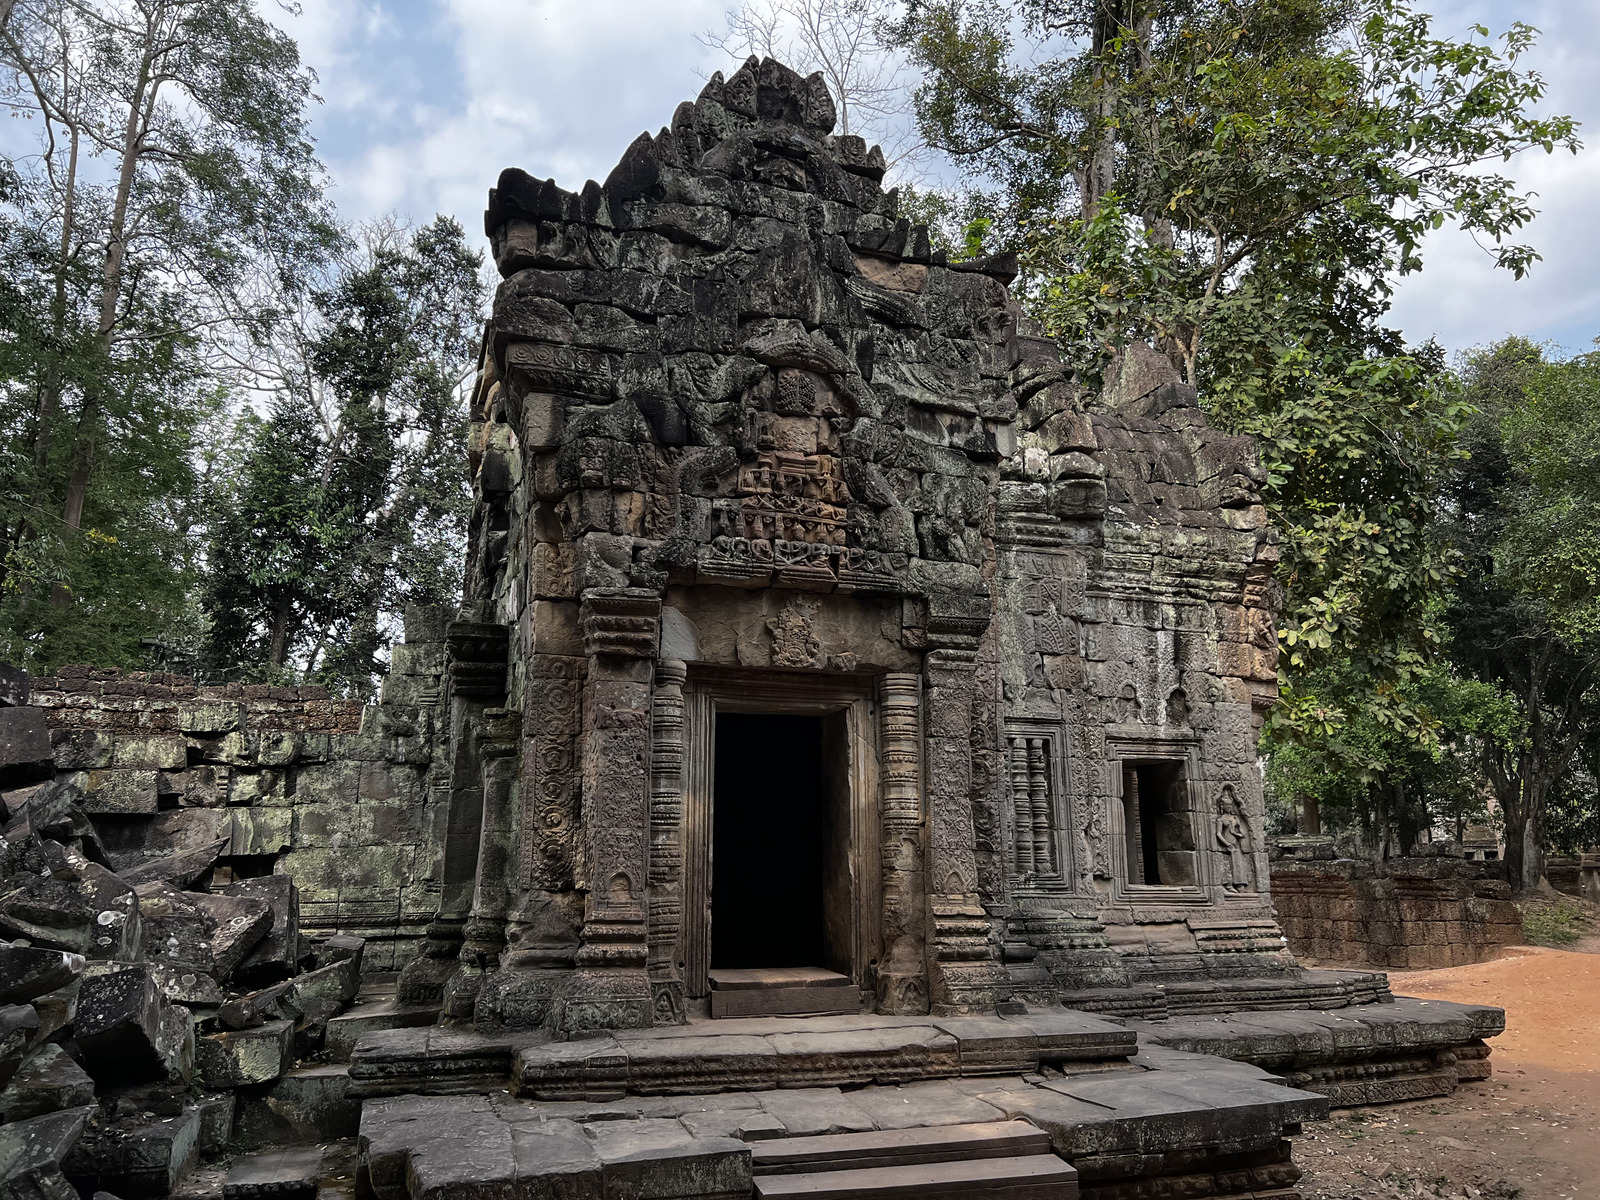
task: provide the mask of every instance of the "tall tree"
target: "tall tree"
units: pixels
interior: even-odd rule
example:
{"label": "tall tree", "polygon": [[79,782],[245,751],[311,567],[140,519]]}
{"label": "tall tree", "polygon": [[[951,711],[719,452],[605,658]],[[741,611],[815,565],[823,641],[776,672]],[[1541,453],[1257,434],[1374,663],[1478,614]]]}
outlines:
{"label": "tall tree", "polygon": [[224,500],[211,546],[204,606],[210,620],[209,665],[234,672],[264,663],[269,672],[296,671],[360,692],[370,688],[384,635],[407,603],[451,603],[458,599],[468,499],[461,461],[465,428],[465,383],[475,362],[484,302],[481,255],[469,250],[461,226],[443,216],[412,232],[390,221],[366,229],[254,367],[275,389],[268,416],[247,419],[235,488]]}
{"label": "tall tree", "polygon": [[[8,163],[16,184],[0,217],[36,236],[25,265],[37,284],[29,306],[35,355],[7,380],[9,401],[27,410],[14,444],[12,493],[29,499],[6,513],[7,562],[51,564],[50,602],[61,608],[92,590],[87,548],[98,538],[133,536],[133,530],[84,525],[100,490],[126,483],[112,470],[129,423],[152,418],[160,458],[180,460],[190,451],[181,439],[203,419],[217,342],[253,334],[272,317],[252,302],[254,279],[265,271],[292,280],[324,256],[335,235],[322,208],[321,177],[305,127],[312,77],[300,64],[294,42],[260,15],[251,0],[19,0],[0,32],[0,59],[9,77],[8,102],[35,123],[37,152]],[[90,610],[56,618],[25,602],[13,614],[44,660],[55,659],[47,627],[122,618]],[[180,538],[188,527],[151,494],[146,517],[160,516]],[[12,584],[36,603],[33,579]],[[101,515],[128,507],[111,495]]]}
{"label": "tall tree", "polygon": [[1518,23],[1496,42],[1481,28],[1462,41],[1435,36],[1429,20],[1396,0],[932,0],[912,6],[899,33],[927,75],[918,102],[925,135],[994,190],[997,225],[1023,251],[1025,299],[1091,387],[1111,353],[1134,338],[1152,340],[1200,390],[1215,424],[1259,438],[1269,475],[1266,498],[1283,537],[1283,700],[1274,714],[1280,735],[1320,737],[1359,710],[1422,734],[1427,722],[1408,700],[1436,645],[1427,613],[1449,569],[1448,552],[1430,530],[1433,497],[1465,415],[1434,347],[1411,348],[1383,321],[1396,278],[1420,268],[1419,247],[1426,233],[1449,220],[1494,244],[1499,263],[1521,275],[1538,256],[1511,238],[1532,215],[1531,199],[1493,165],[1528,148],[1578,148],[1571,119],[1534,115],[1545,84],[1520,64],[1534,31]]}
{"label": "tall tree", "polygon": [[1450,654],[1457,667],[1496,689],[1512,704],[1516,718],[1494,736],[1479,736],[1483,765],[1505,819],[1507,868],[1514,886],[1533,887],[1542,875],[1550,807],[1558,799],[1566,822],[1578,831],[1585,827],[1584,796],[1594,794],[1581,776],[1600,734],[1600,570],[1600,352],[1552,362],[1533,344],[1514,338],[1468,357],[1465,393],[1477,409],[1465,440],[1469,453],[1449,480],[1445,494],[1449,528],[1465,564],[1451,591]]}

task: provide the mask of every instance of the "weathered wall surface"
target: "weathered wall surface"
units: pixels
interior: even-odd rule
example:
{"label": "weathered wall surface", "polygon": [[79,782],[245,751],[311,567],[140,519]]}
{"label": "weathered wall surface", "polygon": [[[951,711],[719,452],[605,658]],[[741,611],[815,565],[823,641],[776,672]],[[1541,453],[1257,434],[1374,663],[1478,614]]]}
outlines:
{"label": "weathered wall surface", "polygon": [[1318,960],[1401,969],[1422,969],[1464,965],[1495,958],[1501,946],[1522,942],[1521,920],[1505,882],[1488,876],[1482,864],[1447,858],[1403,858],[1380,865],[1358,860],[1282,861],[1273,864],[1271,887],[1279,922],[1295,955]]}
{"label": "weathered wall surface", "polygon": [[83,790],[82,810],[92,819],[116,870],[127,871],[173,854],[216,852],[209,882],[217,887],[239,877],[291,875],[299,891],[300,921],[307,934],[351,933],[367,939],[366,970],[396,970],[412,957],[421,931],[438,906],[440,805],[430,784],[433,765],[434,701],[443,660],[442,622],[420,613],[407,624],[413,642],[395,648],[395,673],[385,685],[386,703],[374,706],[331,698],[322,687],[196,686],[188,675],[71,668],[34,681],[31,704],[44,712],[56,771]]}

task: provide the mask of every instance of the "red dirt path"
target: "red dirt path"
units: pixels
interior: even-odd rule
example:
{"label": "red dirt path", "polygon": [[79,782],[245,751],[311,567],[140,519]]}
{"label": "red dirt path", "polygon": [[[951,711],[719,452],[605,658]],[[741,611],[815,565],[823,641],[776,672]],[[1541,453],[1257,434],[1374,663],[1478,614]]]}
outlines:
{"label": "red dirt path", "polygon": [[1475,1200],[1595,1200],[1600,1197],[1600,954],[1513,946],[1501,960],[1467,967],[1389,974],[1394,994],[1499,1005],[1507,1010],[1507,1032],[1492,1041],[1493,1079],[1461,1087],[1452,1097],[1355,1111],[1338,1110],[1330,1121],[1310,1124],[1296,1143],[1296,1159],[1307,1173],[1300,1186],[1306,1200],[1399,1197],[1460,1197]]}

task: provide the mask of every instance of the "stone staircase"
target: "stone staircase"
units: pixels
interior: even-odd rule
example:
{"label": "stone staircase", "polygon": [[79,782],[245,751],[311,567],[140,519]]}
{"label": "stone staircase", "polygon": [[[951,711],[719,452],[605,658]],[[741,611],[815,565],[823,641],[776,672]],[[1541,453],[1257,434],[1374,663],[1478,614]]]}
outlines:
{"label": "stone staircase", "polygon": [[1051,1151],[1049,1135],[1026,1121],[1006,1121],[770,1140],[752,1143],[753,1193],[758,1200],[800,1198],[807,1200],[963,1200],[971,1196],[1009,1200],[1074,1200],[1078,1195],[1077,1172]]}

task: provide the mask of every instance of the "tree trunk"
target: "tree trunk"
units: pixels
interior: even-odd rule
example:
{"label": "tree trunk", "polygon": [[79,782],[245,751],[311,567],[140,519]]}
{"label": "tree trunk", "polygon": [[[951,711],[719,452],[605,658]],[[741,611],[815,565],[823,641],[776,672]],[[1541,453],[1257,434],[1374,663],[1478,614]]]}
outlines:
{"label": "tree trunk", "polygon": [[[135,87],[129,99],[115,199],[109,224],[101,286],[98,332],[102,356],[108,362],[113,346],[126,250],[127,215],[145,137],[161,85],[153,79],[155,49],[165,13],[160,10],[147,21],[145,49]],[[79,529],[93,466],[95,444],[103,401],[104,380],[93,380],[86,389],[71,454],[71,469],[62,508],[64,527],[72,532]],[[52,604],[65,605],[69,596],[65,588],[57,584],[51,596]]]}
{"label": "tree trunk", "polygon": [[288,620],[292,602],[290,597],[285,594],[276,599],[272,616],[272,625],[269,652],[269,662],[274,667],[282,667],[286,661],[288,650]]}

